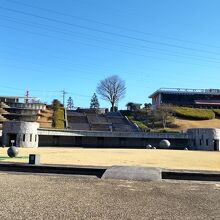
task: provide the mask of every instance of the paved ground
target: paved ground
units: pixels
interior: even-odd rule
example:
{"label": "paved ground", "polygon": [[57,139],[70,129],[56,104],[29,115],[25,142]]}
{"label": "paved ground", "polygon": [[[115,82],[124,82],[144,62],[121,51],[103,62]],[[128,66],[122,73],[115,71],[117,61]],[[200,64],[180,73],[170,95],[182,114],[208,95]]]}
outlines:
{"label": "paved ground", "polygon": [[82,165],[103,166],[122,165],[137,166],[158,167],[170,169],[180,169],[201,170],[205,170],[220,171],[220,152],[195,151],[173,150],[157,150],[135,149],[94,149],[59,147],[44,147],[37,148],[20,148],[20,152],[18,158],[12,159],[8,158],[7,153],[7,148],[0,148],[0,161],[15,161],[24,162],[28,163],[28,155],[32,153],[36,153],[41,155],[41,162],[47,164],[59,164]]}
{"label": "paved ground", "polygon": [[220,183],[205,184],[166,182],[138,182],[101,180],[96,178],[58,175],[46,175],[14,174],[0,173],[0,219],[99,219],[103,220],[108,219],[145,219],[207,219],[220,219]]}

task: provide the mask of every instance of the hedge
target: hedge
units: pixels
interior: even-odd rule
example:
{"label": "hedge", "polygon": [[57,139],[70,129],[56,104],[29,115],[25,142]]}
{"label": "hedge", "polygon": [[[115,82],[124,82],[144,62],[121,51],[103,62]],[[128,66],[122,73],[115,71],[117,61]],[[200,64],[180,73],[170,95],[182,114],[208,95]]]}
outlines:
{"label": "hedge", "polygon": [[158,133],[181,133],[181,131],[179,130],[177,130],[169,128],[160,128],[158,129],[151,129],[151,132]]}
{"label": "hedge", "polygon": [[54,127],[60,129],[64,129],[65,127],[64,111],[64,109],[62,108],[59,109],[54,112],[53,118],[54,126]]}
{"label": "hedge", "polygon": [[200,120],[205,120],[214,119],[215,117],[215,112],[214,114],[213,110],[207,109],[189,108],[185,107],[176,107],[174,110],[174,112],[177,117],[189,119]]}
{"label": "hedge", "polygon": [[213,109],[213,112],[216,114],[214,115],[220,117],[220,109]]}

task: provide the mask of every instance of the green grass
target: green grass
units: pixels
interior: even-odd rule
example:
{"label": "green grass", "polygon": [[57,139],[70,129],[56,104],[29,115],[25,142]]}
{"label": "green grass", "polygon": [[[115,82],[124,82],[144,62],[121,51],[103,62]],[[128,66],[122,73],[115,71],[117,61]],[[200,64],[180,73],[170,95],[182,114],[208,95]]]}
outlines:
{"label": "green grass", "polygon": [[149,126],[147,126],[141,121],[135,119],[134,116],[127,116],[127,117],[130,121],[138,126],[141,130],[145,132],[149,132],[151,130],[147,127]]}
{"label": "green grass", "polygon": [[212,111],[214,110],[206,109],[191,108],[185,107],[176,107],[174,110],[175,115],[178,117],[187,119],[200,120],[207,120],[214,119],[215,117],[215,113]]}
{"label": "green grass", "polygon": [[0,156],[0,161],[9,160],[19,159],[24,160],[28,159],[30,157],[26,156],[22,157],[21,155],[19,158],[19,156],[11,158],[11,157],[4,156]]}

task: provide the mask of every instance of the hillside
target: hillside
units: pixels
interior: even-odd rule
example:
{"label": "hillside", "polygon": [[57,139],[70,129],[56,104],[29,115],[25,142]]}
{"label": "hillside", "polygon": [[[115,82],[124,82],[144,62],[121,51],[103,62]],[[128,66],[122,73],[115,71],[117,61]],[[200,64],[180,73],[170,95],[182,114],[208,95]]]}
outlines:
{"label": "hillside", "polygon": [[[183,107],[179,107],[165,106],[165,105],[155,111],[150,110],[152,109],[144,109],[133,111],[121,111],[123,115],[127,116],[130,121],[138,126],[142,131],[149,132],[181,132],[186,130],[190,128],[220,128],[220,109],[203,109]],[[163,126],[163,122],[166,120],[165,129]]]}
{"label": "hillside", "polygon": [[215,117],[215,119],[205,120],[191,120],[176,118],[174,122],[175,125],[178,126],[178,130],[187,130],[189,128],[219,128],[220,130],[220,119],[216,119]]}

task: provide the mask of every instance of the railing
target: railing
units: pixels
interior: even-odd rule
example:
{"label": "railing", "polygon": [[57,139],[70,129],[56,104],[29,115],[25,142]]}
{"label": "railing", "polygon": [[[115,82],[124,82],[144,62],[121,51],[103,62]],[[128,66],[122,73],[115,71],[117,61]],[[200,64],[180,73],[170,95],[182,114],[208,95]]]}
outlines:
{"label": "railing", "polygon": [[220,89],[195,89],[179,88],[161,88],[157,91],[165,91],[180,92],[192,92],[203,93],[220,94]]}

